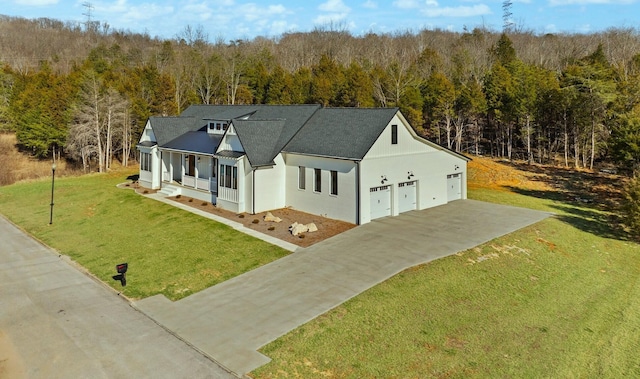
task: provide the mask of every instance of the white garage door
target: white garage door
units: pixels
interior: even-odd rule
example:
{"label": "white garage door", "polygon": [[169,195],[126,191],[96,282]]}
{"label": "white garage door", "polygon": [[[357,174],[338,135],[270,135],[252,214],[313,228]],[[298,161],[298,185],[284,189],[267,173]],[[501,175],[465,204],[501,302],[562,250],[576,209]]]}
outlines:
{"label": "white garage door", "polygon": [[390,186],[386,186],[376,187],[370,188],[370,201],[371,219],[374,219],[391,215],[391,193]]}
{"label": "white garage door", "polygon": [[461,199],[462,197],[462,174],[452,174],[447,176],[447,200],[448,202]]}
{"label": "white garage door", "polygon": [[411,182],[398,183],[398,202],[399,212],[401,213],[413,210],[415,210],[417,206],[416,197],[416,181],[409,181]]}

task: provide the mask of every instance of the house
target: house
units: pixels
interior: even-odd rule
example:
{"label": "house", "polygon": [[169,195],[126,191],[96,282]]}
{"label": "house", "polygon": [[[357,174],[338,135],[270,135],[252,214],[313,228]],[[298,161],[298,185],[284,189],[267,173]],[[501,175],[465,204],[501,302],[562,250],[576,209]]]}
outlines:
{"label": "house", "polygon": [[397,108],[327,108],[316,105],[193,105],[177,117],[150,117],[137,146],[140,153],[140,184],[170,196],[180,194],[213,203],[232,212],[257,214],[264,211],[287,207],[357,224],[364,224],[374,219],[427,208],[466,198],[467,158],[418,136]]}

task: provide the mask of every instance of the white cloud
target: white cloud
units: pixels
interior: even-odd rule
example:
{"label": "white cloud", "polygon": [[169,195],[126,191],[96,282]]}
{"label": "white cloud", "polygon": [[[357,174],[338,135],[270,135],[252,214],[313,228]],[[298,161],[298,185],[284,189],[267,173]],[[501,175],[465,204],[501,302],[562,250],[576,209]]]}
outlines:
{"label": "white cloud", "polygon": [[376,9],[378,8],[378,4],[375,2],[371,0],[367,0],[361,5],[365,8],[370,9]]}
{"label": "white cloud", "polygon": [[392,3],[395,7],[402,9],[415,9],[420,7],[420,3],[416,0],[397,0]]}
{"label": "white cloud", "polygon": [[272,17],[280,16],[285,14],[290,13],[284,6],[280,5],[271,5],[266,7],[262,7],[257,5],[253,3],[247,3],[239,6],[240,12],[238,13],[244,15],[244,18],[249,21],[253,21],[260,20],[264,22],[268,22],[267,18]]}
{"label": "white cloud", "polygon": [[19,5],[34,6],[42,6],[53,5],[57,4],[60,0],[16,0],[15,3]]}
{"label": "white cloud", "polygon": [[426,3],[427,6],[432,7],[438,7],[439,5],[437,1],[435,0],[427,0]]}
{"label": "white cloud", "polygon": [[346,19],[347,15],[346,13],[331,13],[333,14],[318,15],[313,21],[314,24],[321,25],[333,24],[338,23]]}
{"label": "white cloud", "polygon": [[342,0],[329,0],[326,2],[321,4],[318,8],[320,10],[324,12],[341,13],[348,13],[350,10],[350,8],[344,4]]}
{"label": "white cloud", "polygon": [[635,2],[634,0],[549,0],[549,6],[579,5],[600,4],[603,5],[622,5],[631,4]]}
{"label": "white cloud", "polygon": [[491,14],[492,13],[490,9],[487,5],[483,4],[471,6],[445,7],[429,7],[421,10],[421,13],[428,17],[471,17]]}

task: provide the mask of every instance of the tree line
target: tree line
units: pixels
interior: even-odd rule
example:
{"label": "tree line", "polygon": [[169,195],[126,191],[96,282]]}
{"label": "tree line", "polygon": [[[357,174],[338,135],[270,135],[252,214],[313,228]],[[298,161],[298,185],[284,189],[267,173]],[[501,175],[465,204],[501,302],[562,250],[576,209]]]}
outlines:
{"label": "tree line", "polygon": [[418,133],[444,146],[460,152],[590,168],[602,161],[614,161],[624,168],[635,169],[640,161],[640,36],[635,29],[616,29],[589,35],[538,35],[525,31],[502,33],[480,28],[458,33],[436,30],[355,36],[340,27],[331,26],[304,33],[289,33],[276,38],[211,42],[201,28],[187,27],[172,39],[164,40],[124,31],[112,31],[105,25],[86,28],[45,19],[29,20],[0,17],[0,130],[14,131],[22,148],[38,157],[63,156],[81,163],[85,169],[107,170],[114,158],[126,163],[149,115],[176,115],[192,104],[293,104],[312,103],[338,107],[399,107]]}

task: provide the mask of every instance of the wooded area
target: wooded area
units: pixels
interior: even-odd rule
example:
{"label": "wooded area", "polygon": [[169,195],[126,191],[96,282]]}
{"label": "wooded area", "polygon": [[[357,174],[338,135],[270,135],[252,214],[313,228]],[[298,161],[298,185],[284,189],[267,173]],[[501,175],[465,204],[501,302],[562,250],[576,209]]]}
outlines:
{"label": "wooded area", "polygon": [[478,28],[460,33],[437,30],[356,36],[334,25],[304,33],[289,33],[276,38],[211,42],[201,28],[187,27],[171,41],[129,32],[111,30],[107,24],[71,24],[49,19],[28,20],[0,15],[0,131],[14,131],[22,148],[38,157],[62,156],[80,162],[86,170],[106,171],[115,158],[125,163],[134,156],[135,144],[147,118],[153,115],[176,115],[192,104],[285,104],[312,103],[338,107],[399,107],[418,133],[442,145],[461,152],[588,168],[603,162],[614,162],[624,169],[634,170],[640,161],[640,35],[636,29],[611,29],[601,33],[541,35],[521,30],[504,33]]}

